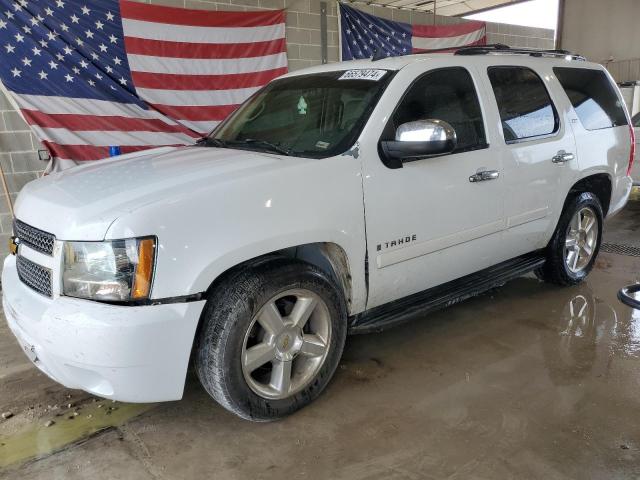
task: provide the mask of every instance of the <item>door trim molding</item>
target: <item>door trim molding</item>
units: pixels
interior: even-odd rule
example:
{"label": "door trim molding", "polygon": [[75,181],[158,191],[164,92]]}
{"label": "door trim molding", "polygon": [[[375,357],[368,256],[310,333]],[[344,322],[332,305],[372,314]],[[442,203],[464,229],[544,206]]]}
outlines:
{"label": "door trim molding", "polygon": [[504,220],[500,220],[449,235],[399,248],[379,254],[376,259],[378,268],[382,268],[406,261],[467,242],[499,232],[504,230]]}

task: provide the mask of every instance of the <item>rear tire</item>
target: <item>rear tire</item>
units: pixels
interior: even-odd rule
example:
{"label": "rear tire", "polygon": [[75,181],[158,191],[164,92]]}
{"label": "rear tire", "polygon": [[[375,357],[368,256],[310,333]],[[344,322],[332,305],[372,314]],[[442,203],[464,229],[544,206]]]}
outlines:
{"label": "rear tire", "polygon": [[592,269],[599,251],[602,237],[603,213],[601,204],[597,197],[591,192],[584,192],[569,200],[563,211],[554,234],[547,248],[547,258],[544,266],[536,271],[536,275],[541,279],[547,282],[565,286],[575,285],[583,281]]}
{"label": "rear tire", "polygon": [[254,263],[232,274],[210,294],[205,310],[202,327],[197,340],[195,361],[197,374],[206,391],[226,409],[245,419],[256,421],[270,421],[286,416],[309,404],[319,396],[333,376],[343,351],[347,329],[347,312],[342,294],[325,273],[314,266],[301,261],[275,257],[263,262]]}

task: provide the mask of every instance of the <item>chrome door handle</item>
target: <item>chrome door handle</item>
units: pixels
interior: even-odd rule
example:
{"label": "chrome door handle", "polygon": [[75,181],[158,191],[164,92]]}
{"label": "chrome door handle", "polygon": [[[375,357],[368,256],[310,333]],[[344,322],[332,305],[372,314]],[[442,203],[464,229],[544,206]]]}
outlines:
{"label": "chrome door handle", "polygon": [[575,159],[575,155],[572,153],[565,152],[564,150],[560,150],[553,158],[552,156],[552,162],[560,164],[565,163],[571,161]]}
{"label": "chrome door handle", "polygon": [[496,170],[482,170],[473,175],[469,176],[469,181],[473,183],[482,181],[493,180],[499,178],[499,172]]}

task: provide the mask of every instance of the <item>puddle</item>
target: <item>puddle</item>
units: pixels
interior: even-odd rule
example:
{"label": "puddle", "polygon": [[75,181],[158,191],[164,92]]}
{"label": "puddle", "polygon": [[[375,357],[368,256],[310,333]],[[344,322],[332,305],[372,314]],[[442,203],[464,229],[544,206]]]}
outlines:
{"label": "puddle", "polygon": [[[115,403],[106,400],[86,404],[77,408],[77,416],[73,416],[73,410],[67,411],[64,415],[40,419],[37,424],[30,425],[24,429],[8,436],[0,436],[0,468],[47,456],[60,450],[67,446],[88,438],[104,430],[122,425],[131,419],[153,408],[156,404],[139,404]],[[48,421],[56,422],[49,426],[45,426]]]}

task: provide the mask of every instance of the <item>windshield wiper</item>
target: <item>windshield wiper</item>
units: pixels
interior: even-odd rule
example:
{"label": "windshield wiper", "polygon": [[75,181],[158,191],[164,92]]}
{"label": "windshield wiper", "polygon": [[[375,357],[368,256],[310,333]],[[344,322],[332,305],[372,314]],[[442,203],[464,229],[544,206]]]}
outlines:
{"label": "windshield wiper", "polygon": [[217,138],[207,137],[203,137],[196,142],[197,145],[205,146],[209,146],[223,148],[228,148],[229,146],[227,142],[223,140]]}
{"label": "windshield wiper", "polygon": [[265,140],[246,138],[247,139],[239,140],[235,141],[234,144],[242,144],[251,145],[262,146],[280,154],[287,156],[291,156],[291,149],[282,147],[279,145]]}

